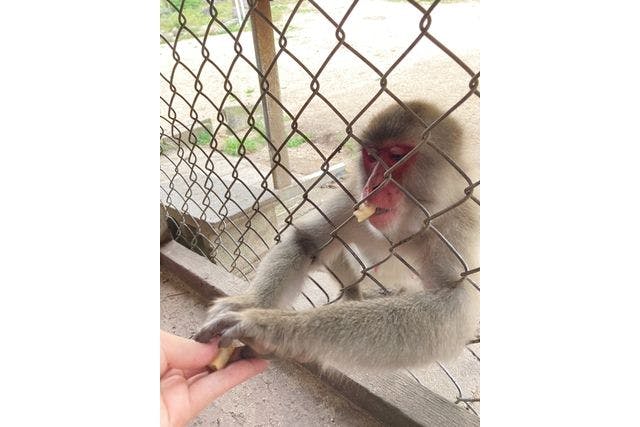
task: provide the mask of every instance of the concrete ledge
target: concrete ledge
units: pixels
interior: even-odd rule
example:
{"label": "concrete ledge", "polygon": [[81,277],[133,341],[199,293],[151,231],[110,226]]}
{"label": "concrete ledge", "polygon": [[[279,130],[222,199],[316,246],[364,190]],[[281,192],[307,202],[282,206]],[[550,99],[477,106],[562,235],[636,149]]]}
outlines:
{"label": "concrete ledge", "polygon": [[[330,384],[348,399],[388,426],[479,426],[479,418],[421,385],[407,375],[398,373],[380,374],[373,374],[357,371],[344,371],[336,369],[322,370],[312,365],[303,365]],[[160,252],[161,264],[183,279],[199,296],[207,301],[216,296],[243,293],[248,287],[248,283],[232,275],[225,270],[174,241],[170,241],[162,246]]]}

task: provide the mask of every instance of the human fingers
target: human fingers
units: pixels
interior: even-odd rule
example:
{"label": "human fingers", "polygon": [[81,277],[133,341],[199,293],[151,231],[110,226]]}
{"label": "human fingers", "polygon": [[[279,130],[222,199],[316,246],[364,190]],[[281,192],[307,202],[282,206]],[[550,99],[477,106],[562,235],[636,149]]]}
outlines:
{"label": "human fingers", "polygon": [[211,362],[218,352],[217,343],[218,339],[214,339],[210,344],[203,344],[174,335],[160,330],[160,350],[161,356],[160,373],[161,377],[170,368],[176,368],[188,371],[197,370],[206,366]]}
{"label": "human fingers", "polygon": [[215,399],[223,394],[233,387],[258,374],[266,369],[268,362],[260,359],[247,359],[234,362],[223,369],[207,375],[198,376],[196,380],[190,383],[189,388],[190,400],[194,413],[199,413]]}

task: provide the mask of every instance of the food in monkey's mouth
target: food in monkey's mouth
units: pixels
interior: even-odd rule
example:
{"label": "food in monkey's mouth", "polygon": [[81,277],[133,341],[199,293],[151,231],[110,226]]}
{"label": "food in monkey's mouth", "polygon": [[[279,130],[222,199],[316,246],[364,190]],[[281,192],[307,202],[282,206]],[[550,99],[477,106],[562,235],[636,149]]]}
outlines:
{"label": "food in monkey's mouth", "polygon": [[378,215],[382,215],[387,213],[391,210],[385,208],[377,207],[364,203],[353,213],[359,223],[363,222],[373,216]]}
{"label": "food in monkey's mouth", "polygon": [[364,221],[368,219],[370,217],[376,212],[376,208],[373,206],[365,202],[365,203],[361,204],[359,207],[353,214],[356,218],[359,223]]}

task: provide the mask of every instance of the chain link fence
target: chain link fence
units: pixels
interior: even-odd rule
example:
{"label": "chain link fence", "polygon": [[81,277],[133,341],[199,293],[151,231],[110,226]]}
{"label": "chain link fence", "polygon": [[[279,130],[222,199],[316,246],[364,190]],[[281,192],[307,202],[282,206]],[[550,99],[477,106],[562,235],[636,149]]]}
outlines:
{"label": "chain link fence", "polygon": [[[394,182],[425,214],[424,228],[436,233],[458,262],[461,277],[479,289],[479,265],[472,265],[431,221],[466,203],[479,206],[479,180],[476,167],[469,170],[430,142],[429,135],[447,116],[454,115],[471,129],[464,137],[477,144],[479,97],[479,60],[472,27],[477,24],[477,3],[471,2],[446,3],[390,0],[364,1],[250,1],[161,0],[160,195],[162,214],[175,240],[240,277],[250,281],[261,258],[297,220],[314,210],[324,216],[323,201],[339,190],[348,193],[355,206],[363,201],[358,194],[351,194],[345,183],[361,150],[361,130],[375,112],[394,103],[410,111],[406,101],[418,98],[436,103],[444,113],[434,123],[422,123],[424,129],[420,143],[436,150],[465,183],[455,202],[433,212],[395,181],[391,174],[408,156],[386,171],[386,182]],[[460,360],[408,372],[417,382],[436,391],[474,413],[479,414],[479,338],[468,345]],[[309,275],[300,299],[292,306],[297,309],[331,303],[340,299],[351,283],[341,283],[328,267]],[[388,258],[370,266],[344,241],[344,246],[358,264],[362,275],[357,282],[371,293],[390,293],[394,287],[375,274],[377,266],[392,259],[419,277],[414,267],[395,250],[416,236],[390,243]],[[345,224],[335,224],[333,237],[338,230]]]}

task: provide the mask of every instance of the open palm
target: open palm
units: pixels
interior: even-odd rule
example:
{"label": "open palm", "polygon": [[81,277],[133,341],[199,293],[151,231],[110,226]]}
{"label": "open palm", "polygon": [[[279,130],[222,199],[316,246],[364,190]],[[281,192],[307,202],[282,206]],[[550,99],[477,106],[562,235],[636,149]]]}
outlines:
{"label": "open palm", "polygon": [[207,366],[218,352],[217,339],[208,344],[202,344],[161,331],[160,342],[160,407],[161,426],[183,426],[214,400],[234,386],[263,371],[267,365],[266,361],[257,359],[243,360],[238,361],[217,372],[209,373]]}

